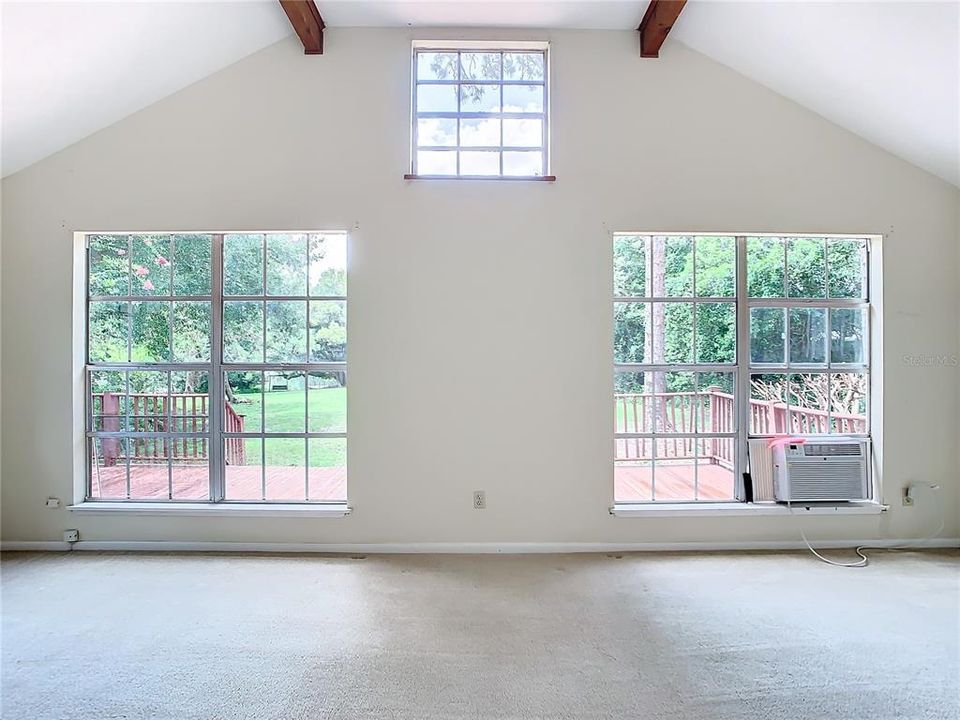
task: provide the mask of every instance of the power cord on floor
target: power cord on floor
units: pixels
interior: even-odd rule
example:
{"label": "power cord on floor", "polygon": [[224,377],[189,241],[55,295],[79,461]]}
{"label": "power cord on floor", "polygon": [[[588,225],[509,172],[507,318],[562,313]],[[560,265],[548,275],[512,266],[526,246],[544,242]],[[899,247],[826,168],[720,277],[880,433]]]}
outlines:
{"label": "power cord on floor", "polygon": [[[945,516],[942,505],[938,505],[940,509],[940,521],[936,530],[931,534],[920,540],[910,542],[895,546],[881,547],[859,546],[853,548],[860,559],[849,563],[832,560],[820,554],[812,545],[806,536],[801,526],[799,529],[800,535],[807,547],[814,556],[823,562],[834,566],[848,568],[861,568],[869,566],[869,559],[864,551],[871,550],[884,550],[891,551],[912,549],[923,545],[938,536],[943,530],[945,526]],[[932,484],[928,488],[936,491],[940,489],[940,485]],[[790,514],[794,515],[790,501],[788,499],[787,506]]]}

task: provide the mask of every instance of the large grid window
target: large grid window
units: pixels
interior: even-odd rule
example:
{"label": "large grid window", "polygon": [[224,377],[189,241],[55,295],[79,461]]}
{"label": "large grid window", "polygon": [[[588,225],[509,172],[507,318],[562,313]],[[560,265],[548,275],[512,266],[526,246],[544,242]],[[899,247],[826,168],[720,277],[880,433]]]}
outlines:
{"label": "large grid window", "polygon": [[341,502],[346,501],[346,235],[311,233],[93,235],[87,236],[87,388],[88,500],[287,502]]}
{"label": "large grid window", "polygon": [[542,177],[547,175],[548,120],[547,51],[544,46],[509,49],[483,49],[415,47],[413,61],[413,174],[422,177]]}
{"label": "large grid window", "polygon": [[869,434],[869,312],[867,240],[846,238],[769,236],[614,235],[614,500],[621,503],[651,502],[734,501],[742,494],[736,481],[745,467],[747,437],[783,434],[818,435],[824,434],[865,435]]}

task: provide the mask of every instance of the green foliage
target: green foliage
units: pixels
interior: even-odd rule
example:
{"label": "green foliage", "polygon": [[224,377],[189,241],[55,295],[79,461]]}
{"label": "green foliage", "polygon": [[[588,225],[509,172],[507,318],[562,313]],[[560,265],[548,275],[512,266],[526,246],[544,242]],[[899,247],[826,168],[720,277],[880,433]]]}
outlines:
{"label": "green foliage", "polygon": [[[176,296],[209,296],[211,292],[212,241],[209,235],[99,235],[90,237],[89,278],[91,296],[142,296],[144,300],[91,302],[89,344],[92,362],[206,362],[210,360],[211,306],[210,301],[177,301]],[[311,305],[311,321],[307,327],[307,301],[270,301],[270,296],[287,295],[312,296],[346,296],[345,258],[340,238],[301,234],[227,234],[224,239],[224,295],[266,296],[266,339],[263,335],[264,302],[226,301],[224,308],[224,349],[226,362],[307,362],[307,335],[311,332],[312,360],[343,361],[346,347],[345,304],[315,300]],[[174,300],[150,300],[149,296],[172,296]]]}
{"label": "green foliage", "polygon": [[[265,415],[266,428],[271,432],[304,432],[304,393],[301,387],[284,391],[272,391],[237,394],[234,408],[237,413],[244,415],[244,430],[256,432],[260,429],[261,407]],[[332,387],[317,389],[312,387],[308,393],[311,428],[346,429],[346,387]],[[314,467],[332,467],[346,465],[345,441],[338,439],[320,441],[311,439],[309,466]],[[274,439],[267,439],[268,465],[303,465],[304,445],[303,440],[298,439],[285,443],[276,443]],[[247,453],[247,465],[260,464],[259,440],[248,442]]]}
{"label": "green foliage", "polygon": [[[669,237],[616,236],[614,240],[614,290],[616,297],[735,298],[736,247],[733,237]],[[736,358],[735,305],[731,302],[698,303],[694,324],[692,303],[615,302],[614,351],[617,363],[734,363]],[[761,298],[806,297],[865,297],[865,247],[862,241],[793,238],[786,240],[764,237],[747,239],[747,273],[748,295]],[[827,339],[827,310],[810,309],[754,308],[751,313],[751,361],[784,363],[784,338],[789,335],[790,360],[825,363],[828,351],[833,362],[862,362],[865,326],[862,310],[830,310],[831,334]],[[617,375],[616,392],[641,392],[644,386],[644,373]],[[686,391],[685,380],[675,373],[667,373],[658,391],[675,392]]]}

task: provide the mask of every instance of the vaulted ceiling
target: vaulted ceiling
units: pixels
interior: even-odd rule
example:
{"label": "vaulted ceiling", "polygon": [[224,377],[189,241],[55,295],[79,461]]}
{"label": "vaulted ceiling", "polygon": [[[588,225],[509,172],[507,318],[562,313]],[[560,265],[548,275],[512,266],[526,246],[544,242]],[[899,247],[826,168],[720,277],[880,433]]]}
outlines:
{"label": "vaulted ceiling", "polygon": [[[960,187],[960,2],[716,2],[690,0],[667,41],[684,43],[912,163]],[[2,170],[5,177],[292,33],[290,25],[276,0],[258,0],[250,2],[188,2],[88,3],[4,2],[2,6]],[[646,0],[423,0],[317,0],[327,26],[462,26],[604,29],[636,29],[647,4]]]}

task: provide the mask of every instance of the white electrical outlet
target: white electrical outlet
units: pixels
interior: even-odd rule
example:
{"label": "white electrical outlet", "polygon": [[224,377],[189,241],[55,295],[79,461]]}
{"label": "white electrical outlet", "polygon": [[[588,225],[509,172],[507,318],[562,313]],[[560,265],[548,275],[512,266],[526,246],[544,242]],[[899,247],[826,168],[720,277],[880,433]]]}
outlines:
{"label": "white electrical outlet", "polygon": [[79,531],[75,529],[69,529],[64,531],[63,536],[64,542],[70,543],[74,543],[79,541]]}
{"label": "white electrical outlet", "polygon": [[486,500],[485,491],[475,491],[473,494],[473,505],[474,509],[486,509]]}
{"label": "white electrical outlet", "polygon": [[53,497],[49,497],[46,499],[45,506],[48,508],[60,508],[60,502],[59,498]]}

